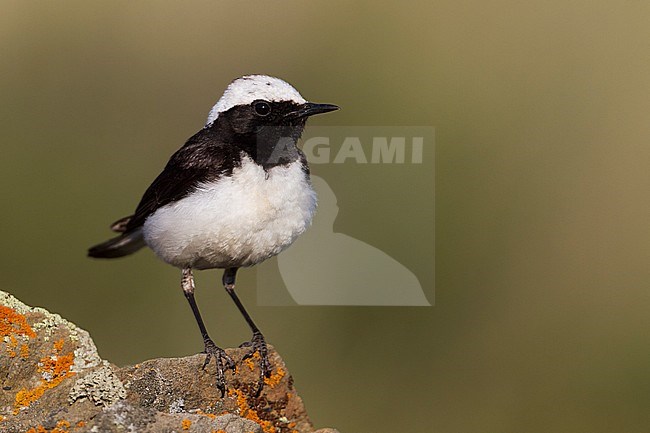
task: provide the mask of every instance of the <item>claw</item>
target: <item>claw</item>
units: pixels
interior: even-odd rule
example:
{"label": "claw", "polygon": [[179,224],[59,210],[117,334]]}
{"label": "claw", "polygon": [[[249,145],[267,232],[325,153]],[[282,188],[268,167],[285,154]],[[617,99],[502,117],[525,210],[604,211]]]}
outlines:
{"label": "claw", "polygon": [[235,362],[228,356],[224,350],[217,346],[213,341],[209,339],[205,341],[205,346],[204,353],[206,353],[206,357],[202,367],[204,370],[214,356],[215,357],[217,378],[216,379],[216,384],[221,393],[222,399],[225,395],[226,388],[225,369],[235,370]]}
{"label": "claw", "polygon": [[242,343],[239,347],[241,348],[250,347],[250,349],[243,357],[243,359],[248,359],[252,357],[257,353],[259,354],[260,364],[260,374],[256,395],[259,396],[264,385],[264,379],[271,376],[271,366],[268,357],[268,347],[262,334],[256,331],[250,341]]}

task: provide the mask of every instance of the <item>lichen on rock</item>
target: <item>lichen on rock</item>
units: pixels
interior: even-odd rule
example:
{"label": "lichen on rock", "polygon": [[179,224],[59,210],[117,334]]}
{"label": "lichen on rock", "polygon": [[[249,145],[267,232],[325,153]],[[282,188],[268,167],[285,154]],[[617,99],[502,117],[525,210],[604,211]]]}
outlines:
{"label": "lichen on rock", "polygon": [[215,367],[212,363],[203,370],[204,354],[178,358],[148,360],[136,365],[119,368],[100,358],[89,334],[72,323],[44,309],[27,306],[7,293],[0,291],[0,431],[4,433],[43,433],[132,432],[155,433],[165,432],[224,433],[338,433],[333,429],[314,430],[284,362],[273,348],[269,346],[269,357],[273,370],[261,392],[257,393],[259,370],[257,359],[244,359],[245,349],[225,349],[236,364],[235,372],[226,373],[228,392],[223,399],[216,385]]}
{"label": "lichen on rock", "polygon": [[96,405],[108,406],[120,400],[126,398],[126,391],[123,385],[107,362],[102,366],[77,379],[69,393],[69,403],[72,404],[78,400],[88,399]]}

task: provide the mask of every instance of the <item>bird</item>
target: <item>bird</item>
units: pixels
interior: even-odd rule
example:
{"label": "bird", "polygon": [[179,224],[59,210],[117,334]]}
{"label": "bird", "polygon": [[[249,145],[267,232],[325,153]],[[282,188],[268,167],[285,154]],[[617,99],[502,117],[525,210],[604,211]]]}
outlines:
{"label": "bird", "polygon": [[203,369],[214,359],[216,364],[216,385],[223,397],[226,390],[225,371],[234,368],[234,362],[227,353],[212,340],[205,326],[194,296],[195,288],[193,270],[223,269],[222,284],[249,326],[253,337],[239,347],[249,347],[244,359],[259,354],[260,370],[258,393],[271,373],[266,340],[235,293],[236,274],[239,268],[253,266],[284,251],[309,227],[317,205],[317,198],[310,181],[310,169],[305,155],[297,145],[309,116],[339,110],[337,105],[308,102],[294,87],[281,79],[265,75],[246,75],[233,80],[209,112],[205,126],[186,141],[184,145],[172,155],[162,171],[145,191],[133,214],[118,220],[109,227],[119,235],[88,249],[88,257],[110,259],[131,255],[146,246],[161,260],[181,270],[181,288],[190,306],[203,338],[205,358]]}

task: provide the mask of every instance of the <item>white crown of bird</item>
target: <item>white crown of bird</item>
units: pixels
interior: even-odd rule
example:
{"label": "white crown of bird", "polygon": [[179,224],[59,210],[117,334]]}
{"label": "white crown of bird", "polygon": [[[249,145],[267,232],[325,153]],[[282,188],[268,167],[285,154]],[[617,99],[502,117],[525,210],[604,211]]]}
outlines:
{"label": "white crown of bird", "polygon": [[250,104],[256,100],[265,100],[271,102],[291,101],[299,104],[303,104],[307,102],[294,87],[279,78],[263,75],[248,75],[236,79],[229,84],[223,95],[212,108],[207,119],[206,126],[210,126],[218,118],[219,114],[225,112],[234,107],[240,105],[246,105]]}

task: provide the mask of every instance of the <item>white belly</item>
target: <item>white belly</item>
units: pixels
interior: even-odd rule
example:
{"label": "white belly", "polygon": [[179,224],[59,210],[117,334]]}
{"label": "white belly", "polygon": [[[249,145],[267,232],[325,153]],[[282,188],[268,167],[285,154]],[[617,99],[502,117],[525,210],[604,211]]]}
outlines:
{"label": "white belly", "polygon": [[246,156],[239,167],[234,170],[231,177],[200,185],[197,191],[178,201],[160,208],[145,221],[143,228],[144,239],[148,246],[164,261],[178,267],[190,267],[201,269],[251,266],[279,253],[290,245],[310,225],[316,206],[316,195],[299,162],[273,168],[266,172]]}

